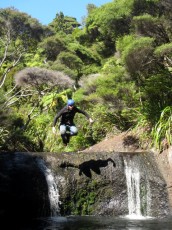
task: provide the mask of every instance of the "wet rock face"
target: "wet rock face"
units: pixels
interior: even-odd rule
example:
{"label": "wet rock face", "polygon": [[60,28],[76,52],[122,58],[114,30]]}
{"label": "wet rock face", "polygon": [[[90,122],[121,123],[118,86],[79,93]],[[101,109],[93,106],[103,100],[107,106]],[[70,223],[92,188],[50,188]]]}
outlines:
{"label": "wet rock face", "polygon": [[39,158],[43,159],[47,167],[50,168],[54,176],[60,195],[60,211],[61,215],[106,215],[115,216],[128,215],[129,211],[128,206],[128,191],[126,167],[126,161],[131,163],[131,168],[137,168],[140,176],[140,191],[141,203],[140,208],[143,215],[162,216],[169,214],[168,195],[166,189],[166,185],[151,155],[144,154],[122,153],[110,152],[112,153],[66,153],[62,154],[44,153],[15,153],[11,154],[5,153],[0,154],[0,218],[2,219],[6,217],[16,219],[20,216],[20,219],[40,217],[41,216],[49,216],[51,212],[49,199],[47,182],[45,176],[38,163]]}
{"label": "wet rock face", "polygon": [[[68,158],[63,157],[63,162],[59,166],[58,172],[56,171],[57,174],[63,175],[63,183],[57,178],[57,184],[59,185],[60,193],[60,199],[62,203],[61,208],[62,215],[67,215],[71,214],[80,215],[112,215],[116,216],[128,213],[128,209],[126,205],[127,201],[127,194],[125,177],[123,171],[123,164],[119,156],[117,154],[115,162],[111,157],[111,156],[95,154],[90,155],[80,154],[79,157],[76,153],[76,155],[68,156]],[[57,164],[56,169],[57,171]]]}
{"label": "wet rock face", "polygon": [[13,153],[6,153],[4,154],[0,154],[0,216],[1,220],[7,219],[10,220],[20,221],[31,218],[49,215],[50,211],[49,201],[48,194],[48,190],[44,174],[40,170],[36,162],[36,157],[28,154]]}
{"label": "wet rock face", "polygon": [[[59,189],[61,205],[61,215],[67,215],[71,214],[76,215],[109,215],[114,216],[127,215],[129,214],[128,199],[128,195],[127,174],[132,173],[125,171],[126,167],[126,161],[130,164],[130,168],[132,168],[133,174],[139,173],[139,192],[140,200],[135,199],[133,209],[136,209],[137,203],[140,203],[140,214],[161,217],[170,214],[168,196],[165,182],[156,164],[155,160],[151,154],[143,153],[104,153],[100,153],[91,153],[87,154],[83,153],[68,154],[52,155],[47,155],[45,160],[49,165],[56,176],[56,182]],[[137,189],[136,183],[138,178],[136,178],[135,187],[133,193],[135,193]],[[130,177],[131,181],[133,181],[133,177]]]}

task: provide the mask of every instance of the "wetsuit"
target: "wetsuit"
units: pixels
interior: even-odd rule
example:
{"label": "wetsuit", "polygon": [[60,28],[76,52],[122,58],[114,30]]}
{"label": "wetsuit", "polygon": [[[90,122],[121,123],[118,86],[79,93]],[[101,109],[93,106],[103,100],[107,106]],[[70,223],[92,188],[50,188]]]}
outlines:
{"label": "wetsuit", "polygon": [[[54,119],[53,126],[55,127],[56,124],[59,117],[60,118],[61,116],[60,125],[60,131],[64,145],[65,144],[69,143],[69,137],[75,135],[77,135],[78,131],[78,130],[75,125],[73,121],[76,113],[80,113],[84,115],[89,119],[91,117],[86,112],[80,109],[75,106],[71,109],[68,108],[68,106],[65,106],[64,108],[59,111],[56,115]],[[66,132],[68,129],[69,133],[67,136]]]}

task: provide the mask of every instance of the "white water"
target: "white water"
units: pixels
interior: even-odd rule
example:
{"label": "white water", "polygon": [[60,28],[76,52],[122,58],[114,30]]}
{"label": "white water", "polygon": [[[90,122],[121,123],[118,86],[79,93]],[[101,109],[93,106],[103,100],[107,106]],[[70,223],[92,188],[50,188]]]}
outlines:
{"label": "white water", "polygon": [[128,202],[128,203],[129,216],[137,217],[141,217],[142,216],[141,212],[141,208],[140,191],[140,173],[138,168],[136,167],[135,162],[130,159],[124,159],[125,169],[127,186]]}
{"label": "white water", "polygon": [[45,175],[48,187],[50,203],[51,212],[51,216],[57,216],[59,213],[59,202],[60,204],[59,197],[59,192],[57,186],[55,182],[55,179],[53,174],[49,168],[47,168],[47,167],[42,159],[39,159],[38,162],[38,164],[41,170],[42,170]]}
{"label": "white water", "polygon": [[[135,158],[124,158],[125,170],[127,186],[128,204],[128,209],[129,213],[127,217],[130,218],[135,219],[152,218],[150,217],[151,209],[151,200],[150,185],[145,172],[144,181],[144,190],[142,187],[142,191],[143,189],[145,193],[144,196],[142,193],[142,199],[141,196],[141,189],[140,184],[141,176],[140,171],[141,169],[134,159]],[[141,206],[143,205],[144,207],[144,217],[141,211]]]}

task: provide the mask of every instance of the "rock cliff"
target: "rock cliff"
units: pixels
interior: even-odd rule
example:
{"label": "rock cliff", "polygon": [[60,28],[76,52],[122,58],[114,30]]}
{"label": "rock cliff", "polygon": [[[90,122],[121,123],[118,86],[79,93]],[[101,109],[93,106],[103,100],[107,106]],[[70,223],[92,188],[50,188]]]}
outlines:
{"label": "rock cliff", "polygon": [[[15,219],[19,216],[24,219],[51,215],[51,210],[48,191],[48,187],[45,176],[38,163],[39,159],[43,160],[54,176],[59,192],[60,215],[107,215],[116,216],[128,214],[128,195],[125,166],[125,160],[130,161],[135,164],[131,167],[137,167],[140,174],[140,189],[141,201],[140,208],[143,215],[149,215],[161,217],[169,215],[170,211],[166,182],[155,161],[154,156],[149,153],[139,152],[132,153],[132,152],[80,152],[76,153],[1,153],[0,156],[0,218],[2,219],[6,217]],[[147,202],[148,192],[150,202]]]}

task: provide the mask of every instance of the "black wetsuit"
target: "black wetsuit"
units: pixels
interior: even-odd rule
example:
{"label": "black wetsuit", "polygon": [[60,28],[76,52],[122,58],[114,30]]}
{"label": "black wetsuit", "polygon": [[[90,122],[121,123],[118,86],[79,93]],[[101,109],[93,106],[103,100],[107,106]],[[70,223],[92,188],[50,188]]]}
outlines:
{"label": "black wetsuit", "polygon": [[58,118],[60,118],[61,116],[60,124],[69,125],[74,125],[74,117],[76,113],[80,113],[86,116],[88,120],[90,117],[85,111],[81,110],[75,106],[74,106],[72,110],[70,110],[69,111],[68,106],[66,106],[58,112],[54,119],[53,126],[55,126],[57,122]]}
{"label": "black wetsuit", "polygon": [[[74,122],[74,118],[76,113],[80,113],[84,115],[89,119],[91,117],[85,111],[81,110],[75,106],[71,109],[68,108],[68,106],[65,106],[64,108],[59,111],[56,115],[54,119],[53,126],[55,126],[57,122],[58,118],[62,117],[61,118],[60,123],[60,127],[64,126],[65,124],[66,128],[64,129],[71,129],[75,126]],[[77,135],[77,131],[75,134],[70,132],[70,134],[66,133],[61,134],[62,139],[64,144],[67,145],[69,142],[71,134],[72,135]]]}

